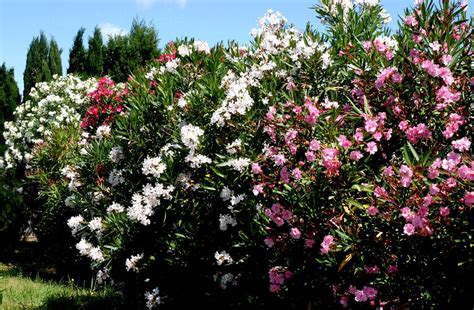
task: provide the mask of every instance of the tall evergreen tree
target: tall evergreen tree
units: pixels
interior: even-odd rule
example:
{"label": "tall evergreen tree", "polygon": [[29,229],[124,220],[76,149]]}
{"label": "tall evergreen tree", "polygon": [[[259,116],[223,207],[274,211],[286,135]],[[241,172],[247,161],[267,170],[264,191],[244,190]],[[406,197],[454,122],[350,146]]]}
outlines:
{"label": "tall evergreen tree", "polygon": [[59,48],[57,43],[53,36],[51,40],[49,47],[49,52],[48,56],[49,68],[52,76],[56,74],[60,76],[62,75],[62,66],[61,57],[62,49]]}
{"label": "tall evergreen tree", "polygon": [[109,37],[107,45],[105,56],[105,61],[104,65],[105,73],[111,77],[118,82],[122,82],[126,81],[128,77],[131,73],[130,61],[129,44],[129,40],[128,36],[120,35]]}
{"label": "tall evergreen tree", "polygon": [[69,67],[67,73],[85,74],[86,72],[87,53],[84,47],[83,42],[83,37],[85,30],[83,27],[81,27],[74,38],[73,45],[70,51],[69,56]]}
{"label": "tall evergreen tree", "polygon": [[147,62],[157,57],[159,52],[158,47],[158,33],[156,29],[151,25],[146,25],[144,21],[135,19],[132,24],[129,36],[129,44],[130,54],[129,65],[132,70],[134,70],[142,66]]}
{"label": "tall evergreen tree", "polygon": [[[3,123],[13,119],[13,113],[16,107],[21,101],[21,99],[18,87],[14,77],[14,69],[7,69],[6,65],[4,62],[0,68],[0,129],[3,133]],[[4,144],[3,136],[4,135],[0,135],[0,144]],[[3,151],[2,147],[0,145],[0,150]]]}
{"label": "tall evergreen tree", "polygon": [[96,26],[92,37],[89,37],[88,45],[87,60],[87,72],[89,76],[100,76],[104,74],[105,49],[100,28]]}
{"label": "tall evergreen tree", "polygon": [[49,66],[48,58],[49,48],[48,41],[44,33],[45,32],[41,32],[39,37],[34,37],[30,45],[27,55],[27,59],[23,78],[24,80],[24,85],[23,98],[26,100],[31,89],[38,82],[47,81],[51,80],[51,74]]}

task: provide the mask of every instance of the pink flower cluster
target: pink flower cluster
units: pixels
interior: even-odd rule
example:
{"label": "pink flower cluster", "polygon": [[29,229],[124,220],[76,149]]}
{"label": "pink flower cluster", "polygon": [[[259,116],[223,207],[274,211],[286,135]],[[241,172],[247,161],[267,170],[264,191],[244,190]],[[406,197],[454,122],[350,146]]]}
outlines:
{"label": "pink flower cluster", "polygon": [[331,248],[334,244],[334,238],[332,235],[328,235],[326,236],[325,236],[322,243],[321,244],[321,253],[324,254],[328,254]]}
{"label": "pink flower cluster", "polygon": [[279,227],[283,225],[286,220],[288,224],[291,219],[293,215],[291,211],[286,209],[284,209],[282,205],[278,203],[274,203],[271,208],[266,208],[264,211],[266,215],[267,216]]}
{"label": "pink flower cluster", "polygon": [[411,127],[405,122],[407,121],[402,121],[400,124],[400,128],[405,131],[406,136],[408,141],[412,143],[412,144],[416,144],[419,140],[427,140],[431,138],[432,137],[432,133],[424,123],[421,123],[413,127]]}
{"label": "pink flower cluster", "polygon": [[338,150],[334,148],[327,148],[322,150],[322,163],[323,165],[326,169],[325,173],[329,176],[334,176],[339,174],[339,170],[341,166],[341,162],[338,159]]}
{"label": "pink flower cluster", "polygon": [[456,113],[451,113],[453,114],[450,114],[448,122],[447,121],[445,129],[443,132],[443,136],[447,139],[451,138],[458,131],[460,126],[464,125],[466,122],[465,118],[461,115]]}
{"label": "pink flower cluster", "polygon": [[[373,301],[374,301],[378,293],[378,291],[374,288],[368,286],[364,286],[361,290],[358,289],[354,286],[350,285],[348,291],[349,294],[354,296],[354,300],[357,302],[364,302],[368,300]],[[340,302],[341,304],[344,308],[348,306],[348,304],[347,295],[343,295]]]}
{"label": "pink flower cluster", "polygon": [[396,67],[389,67],[382,70],[382,71],[377,77],[376,81],[375,82],[375,87],[378,89],[382,88],[385,84],[387,82],[391,80],[392,82],[397,84],[401,82],[403,78]]}
{"label": "pink flower cluster", "polygon": [[280,291],[282,286],[286,280],[290,279],[293,275],[293,273],[285,268],[281,267],[272,267],[269,272],[270,286],[270,292],[275,293],[281,292]]}

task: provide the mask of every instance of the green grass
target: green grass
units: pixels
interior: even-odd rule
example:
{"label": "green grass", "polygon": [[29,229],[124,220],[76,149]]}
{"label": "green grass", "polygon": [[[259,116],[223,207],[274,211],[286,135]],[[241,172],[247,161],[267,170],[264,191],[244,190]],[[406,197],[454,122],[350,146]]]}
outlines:
{"label": "green grass", "polygon": [[0,310],[19,309],[122,309],[123,301],[121,295],[110,290],[106,290],[94,291],[90,289],[80,288],[71,283],[61,283],[39,279],[33,279],[23,276],[14,266],[5,265],[0,263]]}

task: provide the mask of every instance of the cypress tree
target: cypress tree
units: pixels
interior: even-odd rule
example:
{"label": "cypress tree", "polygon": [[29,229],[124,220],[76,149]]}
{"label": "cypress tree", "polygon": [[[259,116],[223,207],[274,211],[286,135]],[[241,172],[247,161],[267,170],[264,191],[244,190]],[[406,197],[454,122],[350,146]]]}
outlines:
{"label": "cypress tree", "polygon": [[83,37],[85,30],[83,27],[81,27],[74,38],[73,45],[70,51],[69,56],[69,67],[66,73],[76,73],[83,76],[86,72],[86,66],[87,56],[86,51],[83,44]]}
{"label": "cypress tree", "polygon": [[51,40],[49,47],[49,54],[48,56],[49,68],[52,76],[56,74],[60,76],[62,75],[62,66],[61,57],[62,49],[59,49],[59,48],[56,41],[53,36]]}
{"label": "cypress tree", "polygon": [[151,25],[147,26],[143,20],[137,20],[135,19],[132,24],[129,37],[129,44],[130,54],[129,65],[132,70],[135,70],[144,65],[149,61],[157,57],[159,52],[158,49],[158,34],[156,29]]}
{"label": "cypress tree", "polygon": [[[3,133],[3,123],[13,119],[13,113],[17,105],[20,104],[21,99],[18,87],[14,77],[14,72],[13,68],[8,70],[4,62],[0,68],[0,129]],[[0,144],[4,144],[3,136],[4,135],[0,135]]]}
{"label": "cypress tree", "polygon": [[39,37],[34,37],[31,43],[28,51],[25,69],[23,77],[24,81],[24,85],[23,98],[26,100],[31,89],[37,82],[48,81],[51,79],[51,74],[48,61],[48,54],[49,50],[48,41],[44,33],[45,32],[41,32]]}
{"label": "cypress tree", "polygon": [[104,65],[105,73],[111,77],[118,82],[122,82],[126,81],[131,72],[131,69],[129,65],[130,60],[129,45],[129,40],[127,36],[121,35],[109,37],[106,50],[105,57],[105,61]]}
{"label": "cypress tree", "polygon": [[104,67],[105,49],[100,28],[96,26],[92,37],[89,37],[88,45],[87,60],[87,72],[89,76],[99,76],[103,75],[104,71]]}

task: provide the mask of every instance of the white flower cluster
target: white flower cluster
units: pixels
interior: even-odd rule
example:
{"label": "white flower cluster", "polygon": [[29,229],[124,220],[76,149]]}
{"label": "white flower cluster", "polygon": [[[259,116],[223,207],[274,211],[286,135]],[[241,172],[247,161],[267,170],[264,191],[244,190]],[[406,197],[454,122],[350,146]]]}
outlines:
{"label": "white flower cluster", "polygon": [[90,257],[93,260],[97,262],[103,262],[105,259],[101,250],[99,247],[95,247],[89,242],[83,238],[82,237],[81,241],[76,244],[76,249],[80,251],[79,252],[81,255]]}
{"label": "white flower cluster", "polygon": [[162,304],[161,303],[161,298],[159,295],[159,288],[155,288],[150,292],[146,292],[145,294],[146,306],[148,309],[152,309],[156,307],[156,305]]}
{"label": "white flower cluster", "polygon": [[143,252],[142,254],[134,255],[133,255],[129,258],[127,258],[125,263],[126,267],[126,270],[129,271],[131,270],[137,273],[140,271],[139,266],[138,266],[140,261],[143,259],[144,255]]}
{"label": "white flower cluster", "polygon": [[102,125],[98,127],[96,133],[96,138],[100,140],[104,138],[109,137],[111,134],[111,130],[110,126],[106,125]]}
{"label": "white flower cluster", "polygon": [[166,187],[162,184],[156,182],[155,186],[148,184],[143,187],[142,193],[135,193],[132,197],[132,204],[127,210],[127,215],[130,220],[136,220],[143,225],[149,225],[151,222],[149,218],[154,213],[153,209],[161,203],[160,199],[163,198],[168,200],[172,198],[171,193],[174,189],[173,185]]}
{"label": "white flower cluster", "polygon": [[121,204],[114,202],[107,208],[107,213],[112,213],[117,212],[115,213],[120,213],[125,211],[125,209]]}
{"label": "white flower cluster", "polygon": [[37,83],[30,93],[31,99],[18,106],[14,112],[15,121],[5,122],[3,134],[7,148],[3,158],[0,162],[4,162],[2,166],[7,169],[15,166],[20,163],[28,163],[32,158],[35,145],[41,144],[50,140],[54,129],[63,127],[69,124],[79,124],[82,116],[77,112],[88,105],[87,93],[91,92],[95,88],[96,82],[95,78],[83,81],[73,75],[69,75],[65,77],[55,77],[52,81]]}
{"label": "white flower cluster", "polygon": [[250,164],[251,163],[250,159],[240,157],[242,158],[232,159],[222,164],[223,166],[227,166],[241,173],[243,173],[246,167],[247,168]]}
{"label": "white flower cluster", "polygon": [[177,52],[178,50],[178,55],[183,57],[191,55],[192,51],[193,50],[194,50],[198,52],[202,52],[206,54],[210,54],[210,48],[207,42],[199,40],[195,40],[192,44],[182,44],[178,47]]}
{"label": "white flower cluster", "polygon": [[75,235],[82,226],[82,222],[84,221],[84,218],[80,215],[76,216],[74,216],[70,218],[67,222],[68,227],[72,230],[72,234]]}
{"label": "white flower cluster", "polygon": [[68,187],[69,191],[75,191],[81,184],[79,180],[80,175],[77,171],[76,167],[68,165],[61,170],[62,175],[66,177],[69,181]]}
{"label": "white flower cluster", "polygon": [[113,147],[109,153],[109,159],[114,163],[119,163],[120,161],[124,159],[123,150],[124,149],[120,146],[115,146],[117,147]]}
{"label": "white flower cluster", "polygon": [[220,224],[219,226],[221,231],[226,231],[228,228],[228,226],[233,226],[234,228],[237,224],[237,222],[236,220],[232,215],[228,214],[221,214],[219,218],[219,222]]}
{"label": "white flower cluster", "polygon": [[145,175],[151,175],[157,178],[159,178],[162,173],[166,170],[166,165],[162,162],[161,157],[150,157],[148,156],[144,161],[142,165],[142,173]]}
{"label": "white flower cluster", "polygon": [[109,174],[108,181],[110,183],[112,187],[114,187],[125,182],[125,178],[123,176],[124,169],[112,169]]}
{"label": "white flower cluster", "polygon": [[94,232],[99,235],[101,235],[104,229],[104,227],[102,223],[102,218],[100,217],[95,217],[89,222],[88,226],[92,232]]}
{"label": "white flower cluster", "polygon": [[[277,68],[277,64],[271,60],[273,55],[281,55],[289,57],[294,63],[295,70],[301,67],[301,60],[308,59],[318,51],[322,54],[323,67],[328,67],[332,62],[330,55],[327,51],[328,46],[319,44],[313,41],[311,37],[305,35],[294,27],[286,28],[286,18],[281,13],[270,10],[258,22],[260,28],[252,30],[251,35],[258,39],[259,44],[256,50],[246,53],[256,60],[255,64],[247,67],[246,71],[242,72],[238,75],[234,71],[229,71],[222,81],[221,86],[226,92],[226,96],[221,105],[213,114],[211,118],[211,124],[215,124],[222,127],[234,115],[243,115],[249,111],[254,105],[254,101],[250,94],[250,87],[259,87],[261,79],[268,73],[274,73]],[[231,57],[231,61],[240,61]]]}
{"label": "white flower cluster", "polygon": [[190,150],[195,151],[199,143],[199,139],[204,133],[204,131],[200,128],[196,126],[189,124],[190,125],[185,125],[181,127],[181,139],[184,145],[190,149]]}
{"label": "white flower cluster", "polygon": [[225,251],[220,252],[216,251],[214,256],[218,265],[221,266],[221,265],[226,263],[228,264],[232,264],[233,262],[233,260],[231,256]]}

